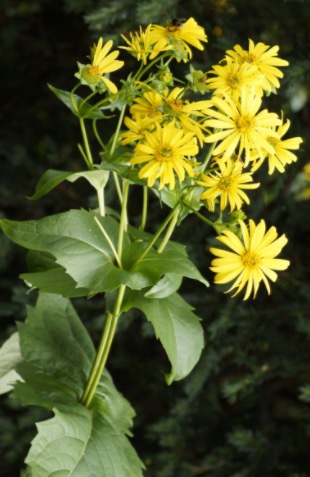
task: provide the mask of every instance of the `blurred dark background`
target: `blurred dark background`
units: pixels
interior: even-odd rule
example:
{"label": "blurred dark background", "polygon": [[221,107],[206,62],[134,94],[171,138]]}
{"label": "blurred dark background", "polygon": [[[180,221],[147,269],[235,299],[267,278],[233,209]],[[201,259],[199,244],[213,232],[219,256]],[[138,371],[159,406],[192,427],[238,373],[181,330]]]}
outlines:
{"label": "blurred dark background", "polygon": [[[280,113],[281,109],[292,122],[288,136],[302,136],[304,141],[296,163],[288,166],[285,174],[269,176],[262,170],[260,180],[264,184],[246,213],[255,220],[262,218],[288,236],[289,242],[284,253],[291,261],[291,267],[280,275],[269,298],[263,288],[255,301],[242,302],[242,297],[231,299],[212,284],[208,290],[187,280],[182,286],[183,294],[201,316],[206,335],[206,346],[199,364],[187,379],[167,387],[162,374],[168,369],[167,360],[150,327],[141,316],[133,315],[121,322],[109,366],[117,386],[132,403],[137,412],[133,442],[147,467],[146,477],[306,477],[310,476],[310,282],[309,278],[310,262],[310,200],[302,200],[300,192],[303,186],[303,167],[309,161],[310,91],[310,0],[191,0],[143,0],[71,0],[54,2],[50,0],[2,0],[0,13],[1,117],[0,149],[1,163],[0,213],[2,217],[19,220],[36,218],[93,203],[88,186],[65,184],[39,201],[27,200],[45,169],[79,170],[84,165],[75,145],[80,141],[78,126],[73,116],[48,89],[47,83],[69,91],[75,83],[76,61],[84,62],[92,44],[100,36],[119,42],[119,34],[128,32],[148,23],[164,24],[169,18],[193,16],[206,30],[209,40],[205,52],[194,55],[197,68],[207,70],[224,56],[224,51],[238,43],[247,49],[248,38],[281,47],[279,55],[290,62],[278,94],[269,98],[268,109]],[[7,396],[0,396],[0,477],[18,477],[30,442],[35,433],[35,421],[45,418],[42,411],[34,408],[25,409]],[[15,329],[15,322],[25,318],[26,306],[33,299],[18,276],[26,267],[25,252],[0,234],[0,342],[4,341]],[[212,231],[203,228],[195,217],[191,217],[182,224],[175,239],[186,244],[190,255],[211,282],[209,246],[213,239]],[[74,300],[75,306],[96,342],[102,323],[102,297],[94,300]],[[156,209],[150,212],[156,222]]]}

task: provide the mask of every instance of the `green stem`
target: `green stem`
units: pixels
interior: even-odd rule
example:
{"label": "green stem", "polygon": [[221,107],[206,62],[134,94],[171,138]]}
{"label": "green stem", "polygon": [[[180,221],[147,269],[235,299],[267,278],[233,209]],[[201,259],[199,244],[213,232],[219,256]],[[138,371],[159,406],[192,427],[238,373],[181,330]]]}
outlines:
{"label": "green stem", "polygon": [[156,242],[162,233],[169,223],[174,217],[176,213],[176,210],[180,208],[178,203],[172,210],[166,218],[153,237],[146,248],[140,256],[135,262],[135,265],[139,263],[147,254]]}
{"label": "green stem", "polygon": [[92,125],[93,123],[93,131],[95,136],[103,151],[105,150],[105,145],[102,140],[98,132],[97,124],[97,120],[95,119],[94,118]]}
{"label": "green stem", "polygon": [[86,129],[84,119],[82,118],[80,118],[80,124],[84,145],[86,156],[87,158],[86,163],[89,169],[92,170],[93,168],[93,160],[91,152],[89,143]]}
{"label": "green stem", "polygon": [[114,170],[113,172],[113,177],[117,194],[121,205],[123,201],[123,196],[120,185],[118,176],[116,172]]}
{"label": "green stem", "polygon": [[102,217],[106,216],[105,215],[105,205],[104,188],[102,187],[97,189],[96,189],[98,201],[99,208],[99,212]]}
{"label": "green stem", "polygon": [[126,108],[126,105],[124,105],[121,110],[117,126],[115,130],[115,134],[114,135],[113,140],[110,151],[110,157],[112,157],[113,153],[114,153],[120,130],[123,120]]}
{"label": "green stem", "polygon": [[162,240],[162,241],[157,250],[158,253],[161,253],[164,249],[168,242],[176,226],[178,220],[180,208],[179,207],[175,209],[174,208],[174,213],[172,217],[168,227],[166,231],[165,235]]}
{"label": "green stem", "polygon": [[144,186],[143,189],[143,202],[142,211],[141,222],[139,228],[139,229],[143,231],[145,228],[147,216],[148,198],[148,187]]}
{"label": "green stem", "polygon": [[162,54],[162,55],[157,57],[149,63],[146,67],[141,70],[141,68],[140,68],[133,78],[133,80],[140,80],[143,75],[155,64],[160,61],[165,57],[169,55],[169,51],[167,51]]}
{"label": "green stem", "polygon": [[187,207],[191,209],[194,214],[200,219],[207,224],[216,230],[216,228],[213,222],[208,219],[197,211],[194,211],[196,210],[190,208],[191,207]]}
{"label": "green stem", "polygon": [[86,407],[90,406],[104,370],[114,338],[118,321],[121,311],[121,307],[126,288],[126,285],[121,285],[118,290],[117,296],[115,302],[113,312],[107,314],[107,319],[94,363],[83,395],[81,401]]}
{"label": "green stem", "polygon": [[123,245],[124,233],[127,229],[128,222],[127,213],[127,206],[129,191],[129,185],[130,185],[128,181],[124,181],[123,184],[123,196],[120,223],[117,253],[121,261]]}
{"label": "green stem", "polygon": [[78,108],[76,102],[74,98],[74,94],[77,89],[78,89],[81,84],[79,81],[73,88],[70,93],[71,105],[72,103],[73,108],[77,114],[79,113]]}

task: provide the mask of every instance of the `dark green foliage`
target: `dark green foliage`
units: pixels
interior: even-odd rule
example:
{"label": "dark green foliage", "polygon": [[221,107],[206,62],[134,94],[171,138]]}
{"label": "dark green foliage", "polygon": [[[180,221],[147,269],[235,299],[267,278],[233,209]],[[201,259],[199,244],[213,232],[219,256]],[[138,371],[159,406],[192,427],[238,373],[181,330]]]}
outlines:
{"label": "dark green foliage", "polygon": [[[134,443],[147,468],[146,477],[309,477],[310,401],[310,264],[310,201],[297,201],[293,191],[298,175],[309,158],[309,99],[296,108],[296,98],[302,92],[309,97],[310,73],[310,5],[308,0],[259,0],[251,2],[244,0],[153,0],[136,2],[132,0],[68,0],[61,2],[3,0],[1,4],[1,115],[3,123],[1,130],[1,183],[0,196],[1,216],[14,220],[38,218],[72,208],[86,207],[92,201],[86,183],[77,195],[75,184],[65,184],[38,201],[28,201],[25,197],[32,194],[41,175],[47,168],[78,171],[82,161],[77,149],[78,129],[74,117],[48,89],[47,82],[66,91],[72,86],[77,61],[84,61],[92,42],[101,35],[115,39],[149,22],[165,24],[169,18],[193,16],[206,30],[210,40],[204,53],[197,52],[197,65],[206,70],[222,58],[225,50],[237,43],[247,47],[248,38],[280,46],[280,57],[290,60],[279,94],[270,98],[275,111],[283,110],[292,123],[291,133],[305,138],[296,164],[288,166],[286,174],[267,178],[265,169],[261,174],[265,184],[264,194],[258,192],[248,212],[254,219],[263,218],[289,237],[284,257],[291,259],[291,266],[278,280],[269,298],[262,289],[256,301],[245,303],[238,298],[232,300],[213,285],[208,289],[186,280],[181,290],[203,320],[207,343],[199,363],[187,379],[167,387],[163,375],[167,368],[167,360],[150,327],[136,314],[121,322],[109,367],[117,385],[136,410]],[[0,477],[18,477],[31,437],[35,434],[34,421],[46,418],[37,408],[22,408],[14,400],[1,397]],[[15,321],[25,321],[25,305],[35,300],[17,276],[26,271],[26,258],[23,251],[0,235],[0,265],[1,343],[13,332]],[[213,234],[192,218],[179,228],[178,241],[187,243],[189,254],[211,282],[209,245],[213,239]],[[103,309],[102,297],[90,302],[74,300],[96,343]]]}

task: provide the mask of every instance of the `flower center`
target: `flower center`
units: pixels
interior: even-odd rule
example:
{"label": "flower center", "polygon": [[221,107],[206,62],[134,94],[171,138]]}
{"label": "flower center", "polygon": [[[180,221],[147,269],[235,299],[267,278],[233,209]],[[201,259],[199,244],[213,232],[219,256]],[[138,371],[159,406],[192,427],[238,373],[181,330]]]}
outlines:
{"label": "flower center", "polygon": [[249,54],[243,56],[241,60],[242,63],[254,63],[256,59],[256,57],[254,55],[249,53]]}
{"label": "flower center", "polygon": [[100,71],[99,67],[95,66],[92,66],[89,68],[89,72],[90,74],[95,76],[100,75]]}
{"label": "flower center", "polygon": [[248,270],[256,269],[259,267],[260,261],[260,257],[256,253],[249,251],[244,254],[242,258],[242,262],[245,268],[250,269]]}
{"label": "flower center", "polygon": [[183,102],[181,99],[176,99],[169,102],[169,106],[175,111],[181,111],[183,108],[184,103]]}
{"label": "flower center", "polygon": [[254,118],[247,116],[240,116],[237,121],[236,124],[236,125],[240,132],[245,132],[253,128],[255,124]]}
{"label": "flower center", "polygon": [[226,83],[232,88],[237,88],[240,84],[241,83],[239,77],[235,75],[231,74],[229,74],[226,79]]}
{"label": "flower center", "polygon": [[230,189],[232,184],[232,180],[231,177],[227,176],[221,178],[218,184],[218,188],[222,190],[228,190]]}
{"label": "flower center", "polygon": [[172,158],[173,154],[173,152],[170,146],[162,145],[157,149],[156,159],[161,162],[168,161]]}

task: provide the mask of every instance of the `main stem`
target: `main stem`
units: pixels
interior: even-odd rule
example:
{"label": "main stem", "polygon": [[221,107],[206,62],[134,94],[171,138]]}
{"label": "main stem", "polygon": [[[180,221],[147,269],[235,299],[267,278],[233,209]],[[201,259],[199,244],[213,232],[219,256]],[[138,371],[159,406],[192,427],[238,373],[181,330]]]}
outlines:
{"label": "main stem", "polygon": [[84,392],[81,401],[86,407],[90,406],[104,370],[114,338],[118,321],[121,311],[121,307],[126,288],[125,284],[119,287],[112,314],[108,313],[105,325],[95,360]]}

